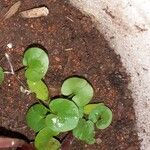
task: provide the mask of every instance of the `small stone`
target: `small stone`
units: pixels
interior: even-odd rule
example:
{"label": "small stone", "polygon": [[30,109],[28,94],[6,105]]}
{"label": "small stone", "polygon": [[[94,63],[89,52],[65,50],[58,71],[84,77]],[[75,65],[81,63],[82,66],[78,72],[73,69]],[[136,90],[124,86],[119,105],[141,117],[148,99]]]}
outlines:
{"label": "small stone", "polygon": [[102,142],[103,141],[99,138],[97,138],[96,141],[97,144],[101,144]]}
{"label": "small stone", "polygon": [[85,148],[86,147],[89,145],[85,144]]}
{"label": "small stone", "polygon": [[12,47],[12,43],[7,44],[7,46],[10,50]]}
{"label": "small stone", "polygon": [[35,27],[31,24],[30,27],[33,28]]}
{"label": "small stone", "polygon": [[62,67],[61,64],[60,66],[59,64],[58,69],[60,69],[61,71]]}
{"label": "small stone", "polygon": [[60,58],[59,57],[55,57],[55,60],[59,62],[60,62]]}
{"label": "small stone", "polygon": [[20,15],[24,18],[35,18],[39,17],[46,16],[49,14],[49,11],[47,7],[38,7],[40,8],[35,8],[21,12]]}

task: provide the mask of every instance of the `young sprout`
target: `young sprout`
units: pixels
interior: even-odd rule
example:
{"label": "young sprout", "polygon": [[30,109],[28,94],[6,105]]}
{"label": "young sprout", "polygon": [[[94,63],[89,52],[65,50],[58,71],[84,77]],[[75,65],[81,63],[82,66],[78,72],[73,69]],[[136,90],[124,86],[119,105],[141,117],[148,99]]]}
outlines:
{"label": "young sprout", "polygon": [[40,131],[42,129],[46,126],[45,121],[46,114],[48,113],[48,110],[44,105],[40,104],[36,104],[32,106],[28,111],[26,115],[26,121],[28,126],[36,132]]}
{"label": "young sprout", "polygon": [[46,127],[40,131],[37,135],[35,139],[35,143],[34,141],[35,146],[37,149],[38,150],[57,150],[59,149],[61,145],[59,141],[52,136],[57,136],[58,134],[58,132],[54,132],[53,130],[50,129],[52,128]]}
{"label": "young sprout", "polygon": [[97,128],[100,129],[105,129],[111,124],[112,120],[112,112],[109,108],[104,105],[100,105],[102,104],[99,105],[93,109],[89,115],[89,120],[94,121],[92,122],[96,123]]}
{"label": "young sprout", "polygon": [[49,64],[49,60],[48,56],[45,51],[44,51],[41,49],[37,47],[32,47],[34,48],[30,48],[25,52],[23,60],[23,65],[26,66],[25,76],[28,80],[36,82],[37,81],[41,80],[45,75],[48,69]]}
{"label": "young sprout", "polygon": [[95,142],[95,138],[94,140],[95,133],[94,124],[93,122],[89,120],[87,121],[84,119],[80,119],[78,125],[73,131],[73,135],[77,138],[84,141],[89,144],[94,144]]}
{"label": "young sprout", "polygon": [[27,82],[29,89],[31,92],[36,94],[37,99],[39,99],[43,101],[45,101],[49,99],[49,95],[47,86],[46,85],[42,80],[44,77],[48,69],[49,63],[48,55],[47,55],[45,51],[37,47],[32,47],[34,48],[30,48],[25,52],[23,60],[23,65],[26,66],[25,77],[27,78]]}
{"label": "young sprout", "polygon": [[63,95],[71,97],[74,102],[80,107],[84,106],[89,103],[93,96],[94,91],[92,87],[85,79],[77,77],[71,77],[64,81],[63,86],[62,84],[61,92]]}
{"label": "young sprout", "polygon": [[93,109],[94,109],[98,106],[100,105],[104,105],[104,103],[99,103],[97,104],[88,104],[85,106],[84,107],[84,111],[83,109],[84,113],[84,114],[89,115]]}
{"label": "young sprout", "polygon": [[[47,104],[43,103],[39,103],[31,106],[26,115],[26,119],[27,125],[37,133],[34,143],[37,150],[58,150],[61,146],[60,142],[54,137],[64,132],[72,132],[75,137],[89,144],[95,144],[95,124],[98,129],[105,129],[111,124],[112,120],[112,111],[106,106],[102,103],[96,104],[87,104],[92,100],[94,93],[93,87],[88,81],[83,78],[79,77],[71,77],[66,79],[62,85],[61,89],[62,97],[66,98],[60,98],[54,99]],[[46,85],[43,80],[48,69],[49,63],[48,55],[42,49],[35,47],[30,48],[25,52],[23,60],[23,64],[25,67],[25,76],[27,79],[27,83],[30,91],[36,94],[36,98],[45,101],[49,99],[49,91]],[[8,61],[11,70],[12,71],[8,73],[15,74],[8,54],[6,53],[5,55]],[[4,71],[0,66],[0,85],[4,79]],[[23,92],[27,92],[27,90],[22,89]]]}
{"label": "young sprout", "polygon": [[30,91],[36,94],[36,98],[41,100],[44,101],[48,100],[49,96],[49,92],[47,87],[45,83],[41,80],[35,82],[33,81],[27,80],[28,88],[29,86]]}
{"label": "young sprout", "polygon": [[[112,121],[112,114],[111,110],[102,103],[94,104],[88,104],[90,100],[91,100],[93,96],[93,92],[94,92],[92,87],[85,79],[77,77],[72,77],[64,81],[62,85],[61,91],[65,98],[61,98],[53,99],[49,104],[49,109],[41,104],[36,104],[30,108],[27,114],[27,124],[34,130],[38,133],[35,139],[35,147],[39,150],[56,150],[60,147],[60,143],[54,137],[63,132],[72,131],[74,137],[85,142],[89,144],[95,144],[95,126],[100,129],[104,129],[108,127]],[[47,94],[44,95],[46,89],[42,84],[41,80],[35,83],[34,81],[27,80],[29,86],[31,90],[37,94],[37,98],[44,96],[43,97],[47,98]],[[37,83],[40,82],[40,84]]]}
{"label": "young sprout", "polygon": [[64,132],[69,131],[73,129],[77,126],[79,119],[79,110],[78,108],[73,102],[66,99],[60,98],[56,99],[54,99],[54,100],[50,102],[49,107],[51,111],[51,115],[50,113],[46,118],[46,125],[50,127],[52,130],[60,132]]}

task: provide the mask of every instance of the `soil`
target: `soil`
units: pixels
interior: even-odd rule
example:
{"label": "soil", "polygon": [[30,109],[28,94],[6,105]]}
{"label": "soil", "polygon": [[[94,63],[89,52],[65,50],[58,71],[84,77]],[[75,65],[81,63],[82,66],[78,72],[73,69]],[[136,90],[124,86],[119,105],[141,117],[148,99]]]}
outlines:
{"label": "soil", "polygon": [[[47,74],[45,80],[50,90],[52,98],[53,97],[60,94],[60,87],[64,79],[69,76],[78,75],[87,78],[93,86],[95,90],[95,94],[92,102],[103,102],[113,110],[113,121],[110,127],[104,130],[96,130],[96,144],[92,145],[88,145],[77,140],[74,140],[71,150],[139,150],[139,142],[135,125],[136,120],[133,105],[133,100],[131,96],[131,92],[128,90],[128,86],[130,79],[126,72],[125,68],[123,67],[119,56],[115,54],[114,50],[109,47],[108,43],[96,28],[89,17],[84,15],[78,10],[69,4],[68,1],[62,0],[23,0],[19,12],[35,7],[44,5],[47,6],[50,12],[48,16],[39,18],[29,19],[25,19],[20,17],[19,13],[17,13],[12,17],[4,21],[0,21],[0,64],[6,71],[10,70],[8,63],[4,56],[4,53],[8,53],[16,70],[22,67],[22,59],[24,51],[27,47],[37,45],[44,46],[48,53],[50,61],[50,66]],[[23,76],[25,71],[21,70],[14,75],[5,75],[5,80],[3,84],[0,88],[1,99],[0,102],[0,110],[1,114],[0,119],[0,127],[1,125],[0,135],[4,134],[4,128],[9,130],[18,132],[26,136],[30,140],[34,139],[34,132],[28,128],[25,122],[25,115],[30,105],[36,102],[35,95],[26,95],[20,91],[20,86],[26,85],[24,77]],[[17,0],[1,0],[0,5],[2,12],[0,12],[1,18]],[[12,43],[13,47],[8,49],[7,45],[8,43]]]}

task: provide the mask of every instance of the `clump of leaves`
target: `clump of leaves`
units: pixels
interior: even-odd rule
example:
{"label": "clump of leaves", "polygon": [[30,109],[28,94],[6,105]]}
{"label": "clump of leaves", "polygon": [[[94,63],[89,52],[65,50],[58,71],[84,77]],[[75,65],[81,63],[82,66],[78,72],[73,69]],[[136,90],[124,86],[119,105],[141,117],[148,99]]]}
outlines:
{"label": "clump of leaves", "polygon": [[59,98],[51,100],[46,106],[40,103],[32,106],[28,111],[26,117],[27,122],[28,126],[34,130],[37,134],[35,141],[35,147],[39,150],[55,150],[59,149],[61,145],[59,141],[55,137],[60,135],[61,133],[71,131],[74,136],[78,139],[84,141],[89,144],[95,144],[95,126],[99,129],[104,129],[108,127],[111,123],[112,119],[112,113],[110,109],[102,103],[96,104],[88,104],[92,99],[94,92],[93,88],[90,83],[86,80],[82,78],[78,77],[73,77],[66,79],[62,85],[61,89],[62,97],[64,96],[64,98]]}
{"label": "clump of leaves", "polygon": [[37,47],[35,47],[31,48],[27,49],[27,50],[24,55],[23,61],[23,65],[26,66],[25,76],[28,80],[36,82],[37,81],[41,80],[45,75],[48,69],[49,63],[48,54],[47,56],[46,52],[41,49]]}
{"label": "clump of leaves", "polygon": [[76,77],[71,77],[73,78],[70,78],[66,80],[65,81],[62,86],[61,91],[63,95],[68,96],[79,106],[77,107],[82,107],[89,103],[90,99],[91,100],[93,96],[93,89],[91,85],[84,79]]}
{"label": "clump of leaves", "polygon": [[[48,69],[49,63],[49,59],[47,53],[43,50],[37,47],[33,47],[28,49],[24,54],[23,60],[23,64],[25,67],[25,75],[29,89],[31,92],[36,94],[36,98],[40,101],[39,102],[30,107],[26,115],[26,121],[29,127],[34,130],[37,134],[35,138],[35,142],[34,143],[37,150],[58,150],[61,146],[61,144],[57,137],[61,134],[65,132],[72,132],[73,136],[80,140],[81,140],[89,144],[95,144],[95,129],[97,128],[102,130],[106,128],[111,124],[112,120],[112,111],[106,106],[102,103],[94,104],[89,104],[93,97],[94,91],[92,86],[86,79],[79,77],[71,77],[65,80],[62,85],[61,90],[61,98],[54,99],[50,100],[49,96],[49,92],[48,88],[43,79],[44,79]],[[0,66],[0,85],[4,79],[4,71]],[[70,142],[63,142],[66,148],[66,143],[72,143]],[[69,137],[73,140],[72,136],[67,136]]]}
{"label": "clump of leaves", "polygon": [[40,48],[36,47],[32,47],[32,48],[27,49],[25,53],[24,52],[23,64],[25,67],[25,76],[27,79],[27,83],[30,91],[36,94],[37,99],[44,100],[42,101],[48,100],[49,94],[48,89],[46,85],[43,80],[48,69],[49,64],[49,60],[48,56],[46,52]]}

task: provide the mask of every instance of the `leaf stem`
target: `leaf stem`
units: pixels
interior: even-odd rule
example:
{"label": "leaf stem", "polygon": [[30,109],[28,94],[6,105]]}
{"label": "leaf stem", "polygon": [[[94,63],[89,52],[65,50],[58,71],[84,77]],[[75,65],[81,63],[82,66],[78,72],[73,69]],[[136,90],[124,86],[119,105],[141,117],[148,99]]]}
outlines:
{"label": "leaf stem", "polygon": [[12,63],[11,62],[10,58],[8,54],[9,53],[5,53],[5,56],[7,60],[10,67],[11,72],[5,72],[5,73],[14,75],[15,74]]}
{"label": "leaf stem", "polygon": [[40,104],[43,105],[49,110],[48,107],[48,103],[44,101],[42,101],[38,99],[37,99]]}
{"label": "leaf stem", "polygon": [[26,85],[16,76],[15,77],[17,80],[24,88],[28,89]]}
{"label": "leaf stem", "polygon": [[24,66],[21,67],[14,71],[16,73],[24,69],[26,67]]}

